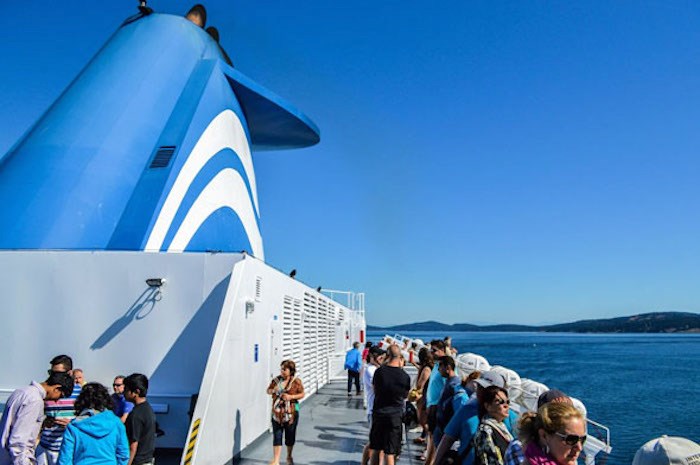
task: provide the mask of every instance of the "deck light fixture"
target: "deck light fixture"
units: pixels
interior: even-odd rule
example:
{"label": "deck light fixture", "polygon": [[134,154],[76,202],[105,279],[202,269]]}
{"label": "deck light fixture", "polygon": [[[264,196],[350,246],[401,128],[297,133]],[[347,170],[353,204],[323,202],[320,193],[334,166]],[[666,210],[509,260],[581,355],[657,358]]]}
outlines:
{"label": "deck light fixture", "polygon": [[155,288],[159,288],[163,286],[165,283],[167,281],[163,278],[148,278],[150,279],[146,279],[146,282],[149,287]]}

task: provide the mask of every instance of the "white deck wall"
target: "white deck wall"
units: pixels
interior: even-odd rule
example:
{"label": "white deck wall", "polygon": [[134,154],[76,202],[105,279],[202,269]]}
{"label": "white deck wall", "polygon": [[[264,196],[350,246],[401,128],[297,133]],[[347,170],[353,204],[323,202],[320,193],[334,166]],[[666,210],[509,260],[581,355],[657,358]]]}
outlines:
{"label": "white deck wall", "polygon": [[[167,254],[128,252],[0,251],[0,353],[6,354],[4,370],[0,370],[0,405],[15,388],[45,378],[50,358],[63,352],[72,356],[76,366],[85,369],[86,379],[110,386],[115,374],[145,373],[151,380],[148,399],[156,407],[158,420],[166,435],[157,440],[157,447],[183,447],[188,442],[190,397],[199,393],[194,419],[200,419],[198,434],[187,463],[224,464],[269,427],[270,398],[264,392],[271,378],[278,374],[281,361],[290,357],[297,362],[298,374],[310,395],[342,369],[342,355],[364,328],[364,316],[346,308],[258,260],[241,254]],[[147,278],[164,278],[166,284],[159,290],[148,287]]]}
{"label": "white deck wall", "polygon": [[269,428],[271,400],[265,391],[271,379],[278,374],[281,362],[286,359],[293,359],[297,365],[297,375],[303,382],[307,396],[311,395],[342,369],[342,364],[330,362],[342,357],[364,327],[356,318],[356,313],[342,306],[323,295],[254,259],[247,259],[235,265],[229,290],[206,369],[194,418],[196,434],[191,432],[183,463],[224,464]]}

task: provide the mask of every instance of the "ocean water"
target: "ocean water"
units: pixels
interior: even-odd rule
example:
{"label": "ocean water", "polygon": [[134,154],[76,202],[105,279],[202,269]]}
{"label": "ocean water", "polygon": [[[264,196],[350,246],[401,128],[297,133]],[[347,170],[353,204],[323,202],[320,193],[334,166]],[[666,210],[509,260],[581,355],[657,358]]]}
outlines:
{"label": "ocean water", "polygon": [[[613,465],[629,465],[637,449],[647,441],[662,435],[681,436],[700,442],[700,335],[634,334],[502,333],[481,333],[463,332],[450,334],[459,353],[470,352],[482,355],[493,365],[502,365],[514,370],[521,376],[541,382],[552,388],[558,388],[584,402],[589,418],[610,428],[612,451],[606,463]],[[406,332],[406,336],[428,341],[447,335],[422,332]],[[368,339],[376,343],[385,333],[369,331]]]}

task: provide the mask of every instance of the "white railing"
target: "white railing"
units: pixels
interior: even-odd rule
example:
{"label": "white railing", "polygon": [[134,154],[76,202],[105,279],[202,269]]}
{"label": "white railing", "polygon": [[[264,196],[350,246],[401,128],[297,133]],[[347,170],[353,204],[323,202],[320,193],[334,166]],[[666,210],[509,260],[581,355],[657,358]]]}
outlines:
{"label": "white railing", "polygon": [[327,296],[331,299],[347,307],[348,309],[358,311],[364,316],[365,306],[365,293],[357,293],[350,291],[345,291],[329,289],[322,289],[321,293]]}

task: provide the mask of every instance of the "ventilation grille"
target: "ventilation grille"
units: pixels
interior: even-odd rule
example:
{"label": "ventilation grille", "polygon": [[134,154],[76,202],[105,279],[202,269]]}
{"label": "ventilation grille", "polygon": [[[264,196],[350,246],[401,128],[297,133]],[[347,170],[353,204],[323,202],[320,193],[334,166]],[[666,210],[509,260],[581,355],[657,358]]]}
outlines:
{"label": "ventilation grille", "polygon": [[163,168],[167,167],[175,151],[176,147],[174,146],[161,146],[156,153],[150,165],[151,169]]}
{"label": "ventilation grille", "polygon": [[261,297],[261,285],[262,277],[258,276],[256,277],[255,292],[255,300],[260,303]]}
{"label": "ventilation grille", "polygon": [[[345,313],[344,309],[329,299],[314,292],[304,292],[302,300],[291,295],[284,295],[281,306],[281,322],[282,326],[281,349],[282,360],[291,359],[297,363],[297,375],[301,378],[308,396],[330,381],[330,376],[342,370],[346,347],[349,342],[348,337],[355,329],[351,321],[352,315]],[[339,315],[345,319],[341,323],[338,319]]]}

